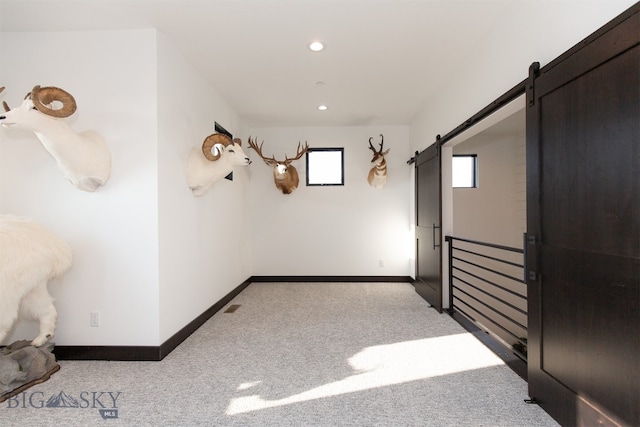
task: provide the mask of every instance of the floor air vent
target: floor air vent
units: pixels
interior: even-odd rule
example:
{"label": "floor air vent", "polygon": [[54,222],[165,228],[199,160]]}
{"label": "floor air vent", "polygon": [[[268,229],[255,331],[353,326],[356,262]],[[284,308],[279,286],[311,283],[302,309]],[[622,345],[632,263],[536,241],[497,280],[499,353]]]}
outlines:
{"label": "floor air vent", "polygon": [[226,313],[233,313],[242,305],[238,304],[233,304],[235,305],[231,305],[223,312]]}

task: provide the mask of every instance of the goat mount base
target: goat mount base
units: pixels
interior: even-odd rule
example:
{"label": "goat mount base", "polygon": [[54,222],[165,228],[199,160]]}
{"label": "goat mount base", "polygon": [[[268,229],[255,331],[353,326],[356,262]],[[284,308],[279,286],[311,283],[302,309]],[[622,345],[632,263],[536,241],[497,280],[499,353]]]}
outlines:
{"label": "goat mount base", "polygon": [[49,379],[51,375],[58,371],[60,367],[55,358],[52,352],[54,346],[54,342],[48,342],[40,347],[35,347],[31,345],[30,341],[24,340],[20,340],[0,349],[0,403],[12,397],[37,384],[43,383]]}

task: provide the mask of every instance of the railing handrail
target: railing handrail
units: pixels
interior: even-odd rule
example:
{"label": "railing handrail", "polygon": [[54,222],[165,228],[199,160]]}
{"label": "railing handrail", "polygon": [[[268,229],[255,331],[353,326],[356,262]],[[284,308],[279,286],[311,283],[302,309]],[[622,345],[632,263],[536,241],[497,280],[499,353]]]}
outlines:
{"label": "railing handrail", "polygon": [[485,242],[468,239],[451,236],[448,235],[444,237],[446,241],[450,242],[454,240],[471,243],[487,247],[490,247],[504,250],[523,254],[524,250],[523,249]]}

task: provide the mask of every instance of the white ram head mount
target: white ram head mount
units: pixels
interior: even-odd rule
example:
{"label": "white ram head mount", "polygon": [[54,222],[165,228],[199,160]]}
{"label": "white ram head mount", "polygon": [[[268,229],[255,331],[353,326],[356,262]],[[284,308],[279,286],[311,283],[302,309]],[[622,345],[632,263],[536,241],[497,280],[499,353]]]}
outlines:
{"label": "white ram head mount", "polygon": [[240,139],[231,140],[227,135],[219,133],[215,133],[205,138],[201,150],[194,148],[190,152],[187,164],[187,182],[189,187],[192,191],[194,196],[203,196],[213,184],[222,179],[233,171],[234,166],[248,166],[251,162],[242,149]]}
{"label": "white ram head mount", "polygon": [[[56,161],[59,169],[68,180],[76,187],[81,190],[91,192],[106,184],[110,176],[111,164],[111,153],[102,137],[91,131],[77,133],[68,126],[64,119],[74,113],[76,109],[76,103],[72,95],[65,91],[56,87],[44,87],[36,86],[26,96],[23,102],[19,107],[12,109],[3,101],[5,111],[0,117],[0,123],[4,127],[14,126],[33,131],[44,147]],[[55,110],[54,106],[62,104],[61,108]],[[3,86],[0,91],[4,90]]]}

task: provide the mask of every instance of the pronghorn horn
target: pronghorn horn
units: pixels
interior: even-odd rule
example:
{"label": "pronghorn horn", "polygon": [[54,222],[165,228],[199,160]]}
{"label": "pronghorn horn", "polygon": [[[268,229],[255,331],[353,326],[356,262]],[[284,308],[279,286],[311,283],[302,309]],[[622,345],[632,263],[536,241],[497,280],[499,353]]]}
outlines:
{"label": "pronghorn horn", "polygon": [[373,147],[372,142],[373,137],[370,137],[369,140],[369,148],[375,153],[377,153],[376,149]]}
{"label": "pronghorn horn", "polygon": [[[8,105],[4,100],[2,104],[5,111],[6,112],[10,111],[10,107]],[[0,93],[2,93],[5,89],[5,87],[3,86],[1,87],[0,88]]]}

